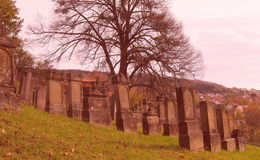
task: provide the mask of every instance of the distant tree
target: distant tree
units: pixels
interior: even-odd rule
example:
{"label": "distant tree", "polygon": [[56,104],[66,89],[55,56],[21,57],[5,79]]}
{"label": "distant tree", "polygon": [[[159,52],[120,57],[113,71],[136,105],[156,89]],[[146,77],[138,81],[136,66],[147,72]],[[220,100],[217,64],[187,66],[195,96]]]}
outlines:
{"label": "distant tree", "polygon": [[251,106],[246,110],[245,115],[245,117],[247,125],[251,126],[256,129],[260,129],[260,106]]}
{"label": "distant tree", "polygon": [[52,69],[53,67],[52,63],[48,60],[45,60],[41,61],[35,61],[34,65],[33,66],[34,69],[42,69],[40,70],[45,69]]}
{"label": "distant tree", "polygon": [[15,0],[0,0],[0,37],[5,37],[11,40],[16,46],[15,50],[13,51],[14,55],[15,64],[18,70],[22,69],[23,68],[50,68],[51,66],[50,62],[48,61],[36,61],[36,59],[34,56],[24,49],[24,40],[21,39],[18,34],[21,30],[23,20],[19,17],[19,10],[15,5]]}
{"label": "distant tree", "polygon": [[244,115],[245,115],[246,126],[245,126],[241,129],[244,130],[246,136],[249,141],[258,144],[260,144],[260,106],[258,105],[251,105],[246,111]]}
{"label": "distant tree", "polygon": [[9,39],[14,43],[16,44],[16,49],[15,47],[14,53],[15,63],[18,69],[18,70],[25,67],[32,67],[34,63],[35,58],[28,52],[24,50],[24,43],[23,41],[18,35],[21,30],[23,20],[19,17],[19,11],[17,7],[15,5],[15,1],[13,0],[0,0],[0,35],[1,37],[5,37]]}
{"label": "distant tree", "polygon": [[32,32],[37,35],[38,39],[41,43],[55,48],[47,55],[49,59],[59,61],[66,56],[70,58],[74,56],[80,57],[83,63],[95,64],[98,69],[109,68],[111,77],[115,77],[117,74],[123,75],[128,79],[138,81],[137,76],[148,79],[140,82],[149,82],[153,83],[161,77],[166,76],[182,77],[189,76],[193,76],[201,70],[201,54],[191,46],[188,39],[183,33],[181,24],[174,18],[169,13],[164,0],[65,0],[54,0],[56,7],[55,11],[56,17],[48,27],[41,23],[31,28]]}
{"label": "distant tree", "polygon": [[15,1],[13,0],[0,0],[0,35],[1,37],[16,38],[21,29],[23,20],[18,16],[18,9],[15,5]]}

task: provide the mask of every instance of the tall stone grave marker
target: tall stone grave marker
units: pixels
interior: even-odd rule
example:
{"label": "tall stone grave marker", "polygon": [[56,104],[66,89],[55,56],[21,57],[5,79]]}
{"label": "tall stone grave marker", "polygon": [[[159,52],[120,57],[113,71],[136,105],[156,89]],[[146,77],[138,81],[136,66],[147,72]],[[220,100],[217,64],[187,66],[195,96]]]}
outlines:
{"label": "tall stone grave marker", "polygon": [[186,88],[180,87],[176,89],[177,99],[178,110],[179,124],[179,143],[180,147],[190,149],[188,150],[195,151],[203,151],[204,149],[203,139],[203,135],[198,121],[196,117],[195,111],[194,96],[194,90]]}
{"label": "tall stone grave marker", "polygon": [[25,75],[23,75],[21,83],[21,97],[23,101],[23,103],[30,104],[31,104],[32,90],[32,72],[28,70],[28,71],[25,72]]}
{"label": "tall stone grave marker", "polygon": [[45,111],[46,109],[46,93],[47,95],[46,91],[46,87],[44,86],[40,86],[37,92],[37,96],[36,107],[37,109]]}
{"label": "tall stone grave marker", "polygon": [[164,135],[171,136],[175,137],[179,135],[178,118],[178,113],[176,104],[173,100],[166,98],[165,101],[165,110],[166,120],[163,126],[164,130]]}
{"label": "tall stone grave marker", "polygon": [[220,135],[218,132],[217,128],[216,113],[215,108],[212,107],[208,102],[204,101],[200,103],[200,109],[201,123],[203,134],[204,144],[204,148],[212,152],[217,152],[221,151],[221,144]]}
{"label": "tall stone grave marker", "polygon": [[166,109],[164,102],[164,98],[158,97],[157,98],[157,103],[159,111],[159,119],[161,127],[162,129],[163,127],[163,126],[166,122],[166,112],[165,107]]}
{"label": "tall stone grave marker", "polygon": [[235,151],[236,149],[235,139],[233,138],[231,138],[230,120],[229,114],[228,112],[223,110],[219,108],[216,110],[217,116],[217,127],[220,134],[221,140],[221,145],[222,149],[224,149],[230,151]]}
{"label": "tall stone grave marker", "polygon": [[143,125],[143,111],[142,106],[143,108],[142,102],[141,102],[135,106],[133,110],[134,114],[134,117],[136,121],[137,125],[137,127],[142,127]]}
{"label": "tall stone grave marker", "polygon": [[69,85],[69,89],[71,92],[70,91],[69,105],[72,109],[72,117],[77,119],[80,120],[82,119],[83,103],[83,96],[81,84],[80,82],[75,82],[71,81]]}
{"label": "tall stone grave marker", "polygon": [[126,132],[137,132],[137,124],[132,111],[130,110],[129,97],[129,90],[128,81],[124,76],[123,74],[113,78],[114,93],[116,101],[116,121],[117,129]]}
{"label": "tall stone grave marker", "polygon": [[58,114],[67,116],[67,99],[66,95],[67,89],[67,83],[65,83],[65,74],[61,72],[53,70],[51,71],[49,71],[47,86],[47,98],[46,109],[48,112]]}

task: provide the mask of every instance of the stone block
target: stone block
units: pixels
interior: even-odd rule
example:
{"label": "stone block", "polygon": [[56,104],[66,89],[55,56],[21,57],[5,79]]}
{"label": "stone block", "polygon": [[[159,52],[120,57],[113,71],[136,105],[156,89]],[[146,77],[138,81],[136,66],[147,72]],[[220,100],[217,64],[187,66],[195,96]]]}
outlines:
{"label": "stone block", "polygon": [[238,151],[242,151],[240,152],[246,151],[246,139],[243,137],[236,137],[235,140],[236,144],[236,148]]}
{"label": "stone block", "polygon": [[92,124],[94,124],[108,127],[111,126],[111,121],[110,110],[107,103],[107,96],[100,91],[96,88],[84,87],[83,90],[83,105],[82,116],[83,120]]}
{"label": "stone block", "polygon": [[213,134],[214,133],[210,134],[203,134],[204,145],[204,149],[209,151],[212,152],[220,152],[221,150],[221,142],[220,135],[217,133]]}
{"label": "stone block", "polygon": [[205,150],[208,150],[212,152],[217,152],[221,151],[221,142],[220,135],[217,130],[216,114],[215,110],[216,109],[211,106],[209,102],[204,101],[200,103],[200,109],[201,123],[203,135],[204,145]]}
{"label": "stone block", "polygon": [[4,86],[8,87],[13,86],[13,66],[12,57],[10,53],[5,49],[1,47],[1,44],[0,47],[0,86]]}
{"label": "stone block", "polygon": [[234,129],[232,132],[231,137],[234,138],[235,138],[236,144],[236,149],[239,151],[245,151],[246,149],[246,140],[243,136],[243,132],[242,134],[241,130],[237,129]]}
{"label": "stone block", "polygon": [[196,117],[195,108],[194,95],[194,91],[191,89],[180,87],[176,89],[176,90],[178,110],[179,138],[179,143],[180,147],[186,148],[192,151],[203,151],[204,149],[203,135],[200,127],[200,123],[199,123],[197,118]]}
{"label": "stone block", "polygon": [[217,109],[216,111],[217,125],[218,131],[220,135],[222,140],[227,138],[231,138],[230,120],[228,112],[225,111],[221,109]]}
{"label": "stone block", "polygon": [[136,118],[137,127],[141,127],[139,128],[143,127],[143,114],[140,112],[134,112],[133,114],[135,120]]}
{"label": "stone block", "polygon": [[106,111],[108,110],[102,110],[98,109],[98,110],[94,108],[95,109],[91,109],[87,111],[84,111],[82,112],[83,120],[91,124],[92,124],[105,127],[110,127],[111,125],[111,121],[110,114]]}
{"label": "stone block", "polygon": [[5,38],[1,37],[0,38],[0,110],[15,112],[19,112],[20,108],[18,104],[18,99],[16,95],[16,68],[14,62],[14,57],[10,49],[14,48],[13,44]]}
{"label": "stone block", "polygon": [[179,135],[179,128],[178,124],[165,124],[167,123],[163,124],[163,135],[167,136],[176,137]]}
{"label": "stone block", "polygon": [[193,133],[191,134],[183,134],[179,135],[179,143],[180,147],[188,149],[191,151],[204,151],[203,136],[203,134],[201,133]]}
{"label": "stone block", "polygon": [[119,75],[118,77],[114,77],[113,82],[114,80],[113,85],[115,98],[116,104],[116,121],[117,129],[126,132],[137,132],[137,123],[134,117],[133,113],[130,109],[129,98],[129,92],[128,81],[125,77],[124,75]]}
{"label": "stone block", "polygon": [[160,135],[161,133],[161,129],[158,115],[149,115],[148,113],[144,113],[143,116],[143,133],[149,135]]}
{"label": "stone block", "polygon": [[133,115],[133,114],[134,113],[129,110],[124,110],[120,112],[116,112],[116,118],[117,128],[118,130],[130,133],[136,133],[137,131],[137,124],[136,120]]}
{"label": "stone block", "polygon": [[81,104],[73,104],[72,107],[72,118],[79,120],[82,120],[82,115],[83,109]]}
{"label": "stone block", "polygon": [[183,122],[179,122],[179,132],[180,136],[182,134],[187,134],[198,133],[198,132],[202,133],[201,129],[200,131],[199,122],[197,120],[193,120],[191,121]]}
{"label": "stone block", "polygon": [[222,149],[229,151],[236,151],[236,143],[235,138],[229,138],[222,140],[221,145]]}
{"label": "stone block", "polygon": [[36,103],[36,107],[37,109],[45,111],[46,109],[46,87],[41,86],[38,90],[37,92],[37,96],[36,100],[37,99]]}
{"label": "stone block", "polygon": [[50,90],[49,88],[50,92],[50,105],[62,105],[62,88],[61,83],[57,81],[52,81],[51,79],[50,84],[50,88],[49,86]]}
{"label": "stone block", "polygon": [[47,110],[49,113],[62,115],[67,116],[66,107],[63,105],[49,105],[47,108]]}

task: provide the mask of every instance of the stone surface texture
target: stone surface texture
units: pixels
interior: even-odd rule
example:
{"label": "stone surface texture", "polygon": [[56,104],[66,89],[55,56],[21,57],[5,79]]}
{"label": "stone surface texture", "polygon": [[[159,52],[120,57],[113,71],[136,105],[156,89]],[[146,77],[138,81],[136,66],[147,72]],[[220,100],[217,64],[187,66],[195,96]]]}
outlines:
{"label": "stone surface texture", "polygon": [[220,152],[221,150],[221,144],[220,135],[218,132],[217,128],[216,113],[215,108],[209,103],[205,101],[204,101],[200,103],[200,112],[203,135],[204,145],[204,149],[213,152]]}
{"label": "stone surface texture", "polygon": [[196,117],[195,110],[194,95],[193,90],[189,88],[180,87],[176,89],[177,99],[178,110],[179,124],[179,143],[180,147],[188,149],[192,151],[204,151],[203,135],[201,130],[200,125]]}

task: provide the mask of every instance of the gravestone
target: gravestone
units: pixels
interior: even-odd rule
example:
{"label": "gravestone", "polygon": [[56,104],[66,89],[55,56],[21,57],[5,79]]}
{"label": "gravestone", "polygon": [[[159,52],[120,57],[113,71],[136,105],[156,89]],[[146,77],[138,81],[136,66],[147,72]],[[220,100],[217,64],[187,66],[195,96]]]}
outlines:
{"label": "gravestone", "polygon": [[28,71],[24,74],[26,75],[23,75],[21,83],[21,97],[23,101],[23,103],[29,104],[31,103],[32,91],[33,93],[32,88],[32,72],[30,71]]}
{"label": "gravestone", "polygon": [[165,101],[165,110],[166,120],[163,126],[164,134],[164,135],[171,136],[175,137],[179,135],[178,117],[178,113],[176,104],[173,100],[166,98]]}
{"label": "gravestone", "polygon": [[165,109],[164,98],[158,97],[157,98],[157,103],[159,111],[159,119],[161,127],[162,129],[163,127],[163,126],[166,122],[166,113]]}
{"label": "gravestone", "polygon": [[180,147],[190,149],[188,150],[195,151],[204,151],[203,136],[200,126],[200,125],[196,117],[195,113],[194,94],[192,89],[185,88],[181,87],[180,87],[176,89],[177,101],[178,110],[179,128],[179,143]]}
{"label": "gravestone", "polygon": [[81,83],[79,82],[70,81],[69,83],[67,95],[69,103],[68,106],[69,104],[70,111],[69,116],[79,120],[82,120],[83,102],[83,91],[81,85]]}
{"label": "gravestone", "polygon": [[159,106],[153,105],[157,103],[149,102],[147,103],[148,107],[148,111],[143,113],[143,133],[149,135],[161,135],[161,127],[159,119],[158,107]]}
{"label": "gravestone", "polygon": [[239,151],[246,151],[246,140],[243,136],[243,135],[242,131],[238,129],[234,129],[232,132],[232,133],[231,137],[234,138],[235,138],[236,145],[236,149]]}
{"label": "gravestone", "polygon": [[143,109],[142,108],[143,106],[141,101],[140,103],[136,105],[133,109],[134,118],[135,118],[137,125],[137,127],[141,128],[143,125]]}
{"label": "gravestone", "polygon": [[64,89],[61,81],[53,80],[51,80],[49,81],[47,102],[48,102],[47,106],[47,110],[48,112],[63,115],[67,115],[66,106],[64,103],[66,97],[65,97],[64,93]]}
{"label": "gravestone", "polygon": [[218,132],[220,133],[221,141],[221,145],[222,149],[229,151],[235,151],[236,149],[235,139],[233,138],[231,138],[230,120],[229,114],[228,112],[223,110],[219,108],[217,108],[216,113],[217,120],[217,124]]}
{"label": "gravestone", "polygon": [[114,93],[116,102],[116,121],[117,129],[126,132],[131,132],[136,133],[137,131],[137,124],[132,111],[130,110],[129,97],[129,93],[128,80],[121,74],[120,76],[114,77],[113,82]]}
{"label": "gravestone", "polygon": [[213,152],[220,152],[221,150],[221,144],[220,135],[218,132],[217,128],[216,113],[215,108],[205,101],[201,102],[200,103],[200,108],[201,124],[203,133],[204,145],[204,149]]}
{"label": "gravestone", "polygon": [[112,91],[109,91],[108,94],[108,105],[110,106],[110,110],[111,120],[113,120],[114,122],[115,118],[116,108],[115,102],[115,98]]}
{"label": "gravestone", "polygon": [[0,83],[2,87],[12,87],[13,83],[13,77],[12,60],[10,54],[8,51],[1,48],[0,49],[0,76],[1,74],[0,79]]}
{"label": "gravestone", "polygon": [[107,127],[111,126],[111,122],[110,109],[108,106],[108,101],[107,96],[106,94],[101,92],[99,89],[92,86],[93,87],[83,87],[83,110],[82,114],[83,120],[87,122],[92,124],[99,125]]}
{"label": "gravestone", "polygon": [[14,61],[13,56],[10,50],[14,48],[14,44],[13,46],[7,39],[1,38],[0,39],[0,110],[2,110],[14,112],[19,112],[20,109],[17,103],[16,90],[15,81],[16,83],[16,78]]}
{"label": "gravestone", "polygon": [[40,110],[41,110],[45,111],[46,109],[46,88],[45,86],[41,86],[38,88],[37,95],[36,108]]}

